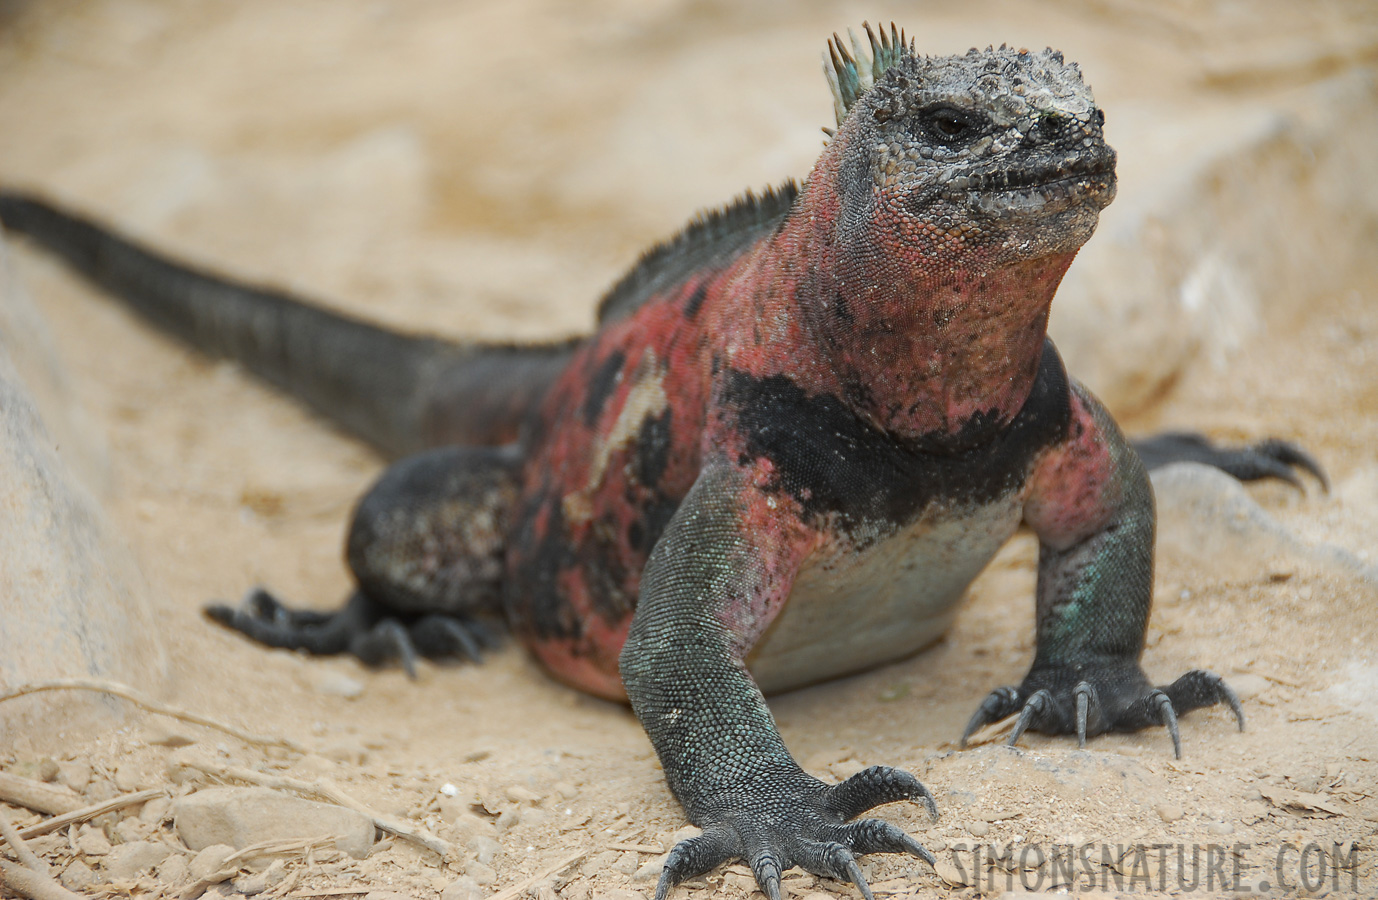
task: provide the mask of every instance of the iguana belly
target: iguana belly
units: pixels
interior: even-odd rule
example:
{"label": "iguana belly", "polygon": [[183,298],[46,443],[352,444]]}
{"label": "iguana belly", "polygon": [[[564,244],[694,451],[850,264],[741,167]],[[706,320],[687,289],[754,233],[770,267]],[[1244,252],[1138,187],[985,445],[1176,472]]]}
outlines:
{"label": "iguana belly", "polygon": [[748,665],[759,686],[767,693],[786,690],[870,668],[911,654],[938,640],[951,624],[965,589],[1019,526],[1022,510],[1014,497],[975,509],[931,510],[914,523],[859,550],[857,538],[840,537],[811,556],[797,576],[786,605],[748,657]]}

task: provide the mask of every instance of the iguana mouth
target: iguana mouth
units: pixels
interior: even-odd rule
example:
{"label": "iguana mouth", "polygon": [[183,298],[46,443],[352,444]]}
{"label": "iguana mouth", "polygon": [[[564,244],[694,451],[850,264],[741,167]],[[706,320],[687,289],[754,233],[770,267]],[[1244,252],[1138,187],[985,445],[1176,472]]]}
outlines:
{"label": "iguana mouth", "polygon": [[1023,213],[1052,213],[1078,205],[1093,205],[1102,209],[1113,200],[1116,188],[1115,154],[1107,148],[1103,153],[1070,155],[1046,165],[1019,169],[1004,169],[952,178],[948,185],[950,200],[964,200],[977,212],[988,215],[1015,215]]}

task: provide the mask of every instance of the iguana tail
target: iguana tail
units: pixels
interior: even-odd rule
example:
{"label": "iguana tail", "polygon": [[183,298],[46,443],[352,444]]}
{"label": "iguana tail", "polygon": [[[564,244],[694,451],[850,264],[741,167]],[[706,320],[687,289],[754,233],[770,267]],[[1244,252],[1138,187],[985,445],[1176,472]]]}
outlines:
{"label": "iguana tail", "polygon": [[0,219],[7,229],[28,235],[158,327],[210,356],[230,358],[390,455],[402,455],[445,444],[493,445],[517,440],[522,425],[569,358],[578,342],[528,347],[456,343],[395,332],[323,308],[271,288],[236,282],[164,257],[87,220],[27,196],[0,192]]}

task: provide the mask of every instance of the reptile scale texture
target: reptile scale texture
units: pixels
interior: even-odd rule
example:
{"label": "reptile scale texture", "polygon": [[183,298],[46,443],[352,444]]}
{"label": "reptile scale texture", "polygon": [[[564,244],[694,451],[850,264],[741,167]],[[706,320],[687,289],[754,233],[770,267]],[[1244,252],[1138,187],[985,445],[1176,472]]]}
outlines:
{"label": "reptile scale texture", "polygon": [[503,621],[555,677],[592,694],[629,701],[658,752],[670,787],[702,834],[672,849],[655,894],[663,900],[679,882],[731,860],[744,859],[771,900],[789,867],[850,881],[872,898],[855,857],[884,851],[934,857],[896,825],[860,815],[881,804],[910,799],[938,815],[931,793],[908,772],[878,765],[831,786],[803,771],[781,740],[763,695],[904,658],[941,638],[971,581],[1020,526],[1039,539],[1035,660],[1021,685],[998,688],[980,702],[966,732],[1017,712],[1011,744],[1026,730],[1086,736],[1165,725],[1180,756],[1177,715],[1224,701],[1244,727],[1239,701],[1219,676],[1197,669],[1156,688],[1139,667],[1152,595],[1155,513],[1147,466],[1184,458],[1215,465],[1241,478],[1323,476],[1309,456],[1279,440],[1230,451],[1181,433],[1131,445],[1098,401],[1069,375],[1045,330],[1054,291],[1116,192],[1115,154],[1102,137],[1103,116],[1077,68],[1056,52],[996,49],[925,58],[894,28],[830,43],[825,63],[838,121],[806,182],[743,197],[652,250],[604,297],[594,335],[550,346],[464,344],[388,331],[279,292],[187,267],[35,197],[0,192],[3,224],[51,249],[155,324],[210,355],[229,357],[399,459],[358,503],[345,550],[358,587],[337,614],[294,611],[259,589],[240,607],[210,606],[210,617],[268,645],[356,655],[370,664],[481,656]]}

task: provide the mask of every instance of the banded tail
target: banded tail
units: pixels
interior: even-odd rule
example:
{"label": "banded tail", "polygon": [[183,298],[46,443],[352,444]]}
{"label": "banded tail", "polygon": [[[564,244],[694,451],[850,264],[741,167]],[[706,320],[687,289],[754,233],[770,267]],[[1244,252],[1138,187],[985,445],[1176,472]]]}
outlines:
{"label": "banded tail", "polygon": [[0,220],[7,229],[30,237],[153,324],[209,356],[231,359],[392,457],[446,444],[494,445],[516,441],[524,421],[567,362],[578,342],[529,346],[463,344],[396,332],[327,309],[269,287],[238,282],[163,256],[86,219],[29,196],[0,192]]}

